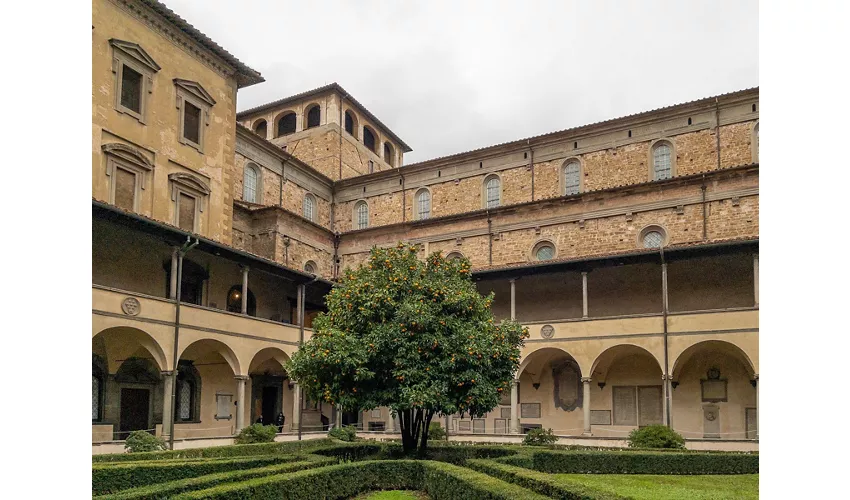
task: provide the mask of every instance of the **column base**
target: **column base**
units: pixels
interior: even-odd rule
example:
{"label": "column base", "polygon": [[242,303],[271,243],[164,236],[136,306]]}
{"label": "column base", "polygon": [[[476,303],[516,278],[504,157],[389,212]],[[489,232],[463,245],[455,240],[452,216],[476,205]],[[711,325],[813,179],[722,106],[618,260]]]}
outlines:
{"label": "column base", "polygon": [[590,431],[584,431],[582,434],[583,437],[588,437],[593,436],[592,432]]}

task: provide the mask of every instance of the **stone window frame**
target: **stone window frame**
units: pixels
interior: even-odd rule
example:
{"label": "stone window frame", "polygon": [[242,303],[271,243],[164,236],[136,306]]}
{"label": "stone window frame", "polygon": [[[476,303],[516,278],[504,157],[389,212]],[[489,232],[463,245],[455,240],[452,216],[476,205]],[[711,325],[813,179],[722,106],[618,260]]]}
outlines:
{"label": "stone window frame", "polygon": [[[209,126],[211,110],[216,103],[212,96],[206,91],[200,83],[194,81],[174,78],[173,82],[175,86],[176,104],[178,111],[178,139],[180,143],[196,149],[199,153],[203,154],[204,150],[204,146],[205,128]],[[199,122],[198,144],[184,136],[185,105],[186,101],[190,103],[199,109],[201,114]]]}
{"label": "stone window frame", "polygon": [[207,199],[211,191],[205,182],[193,174],[179,173],[173,173],[168,176],[171,187],[171,199],[174,212],[172,220],[175,226],[179,228],[180,202],[180,194],[194,198],[196,202],[195,207],[194,222],[192,232],[197,233],[201,224],[201,217],[204,210]]}
{"label": "stone window frame", "polygon": [[670,138],[664,137],[652,141],[649,146],[648,165],[648,175],[649,181],[656,181],[654,162],[654,153],[656,148],[660,145],[666,145],[670,147],[671,151],[670,158],[671,164],[670,179],[676,177],[677,173],[677,151],[674,141]]}
{"label": "stone window frame", "polygon": [[[312,102],[303,107],[303,116],[302,118],[303,122],[302,126],[302,130],[307,130],[311,128],[315,128],[320,126],[324,123],[322,122],[323,116],[321,105],[319,102]],[[309,126],[309,115],[313,108],[317,107],[319,110],[319,123],[313,126]]]}
{"label": "stone window frame", "polygon": [[[433,194],[429,187],[420,187],[415,191],[414,195],[413,206],[413,210],[414,220],[426,220],[434,217],[433,212]],[[420,216],[419,205],[419,197],[423,192],[427,192],[429,196],[428,203],[428,214],[425,218]]]}
{"label": "stone window frame", "polygon": [[539,260],[537,257],[537,253],[540,248],[547,245],[553,247],[553,254],[552,258],[547,260],[553,260],[557,258],[558,254],[557,246],[555,244],[551,239],[547,238],[541,238],[536,240],[534,244],[531,249],[531,252],[529,258],[530,261],[543,262],[547,262],[544,260]]}
{"label": "stone window frame", "polygon": [[[376,130],[373,126],[364,123],[361,128],[362,130],[362,139],[361,141],[364,146],[368,150],[377,156],[379,154],[376,150],[381,143],[380,137]],[[370,149],[366,144],[365,139],[365,133],[367,129],[371,134],[374,140],[374,148]]]}
{"label": "stone window frame", "polygon": [[[262,184],[262,168],[254,162],[248,160],[243,167],[243,179],[242,200],[251,203],[262,204],[263,195]],[[245,199],[245,176],[248,169],[254,170],[256,174],[255,201],[249,201]]]}
{"label": "stone window frame", "polygon": [[106,174],[109,178],[109,203],[115,205],[115,192],[116,186],[114,173],[117,168],[135,175],[135,183],[133,211],[138,212],[141,199],[142,191],[146,189],[148,175],[153,172],[154,164],[138,149],[122,143],[105,143],[101,148],[106,158]]}
{"label": "stone window frame", "polygon": [[753,125],[751,129],[751,147],[752,163],[757,164],[759,163],[759,120],[756,120]]}
{"label": "stone window frame", "polygon": [[[355,202],[353,206],[352,213],[352,228],[355,230],[365,229],[369,227],[370,221],[369,206],[368,202],[364,199],[360,199]],[[358,210],[360,206],[366,206],[366,224],[364,227],[360,227],[360,223]]]}
{"label": "stone window frame", "polygon": [[[268,137],[268,121],[264,118],[259,118],[253,122],[251,126],[251,130],[256,134],[265,139],[269,138]],[[266,124],[266,135],[260,135],[256,129],[262,124]]]}
{"label": "stone window frame", "polygon": [[[305,263],[303,268],[305,272],[318,275],[319,269],[318,265],[315,261],[311,260],[307,260]],[[309,271],[307,268],[311,266],[313,269],[313,271]]]}
{"label": "stone window frame", "polygon": [[[570,196],[583,193],[585,190],[584,176],[585,166],[582,157],[578,156],[572,156],[567,158],[561,163],[559,172],[560,188],[560,192],[562,196]],[[579,188],[578,193],[568,194],[566,192],[567,185],[566,180],[566,167],[573,162],[577,162],[579,166]]]}
{"label": "stone window frame", "polygon": [[[445,260],[450,260],[458,258],[465,258],[464,254],[462,252],[455,250],[453,250],[446,255]],[[458,257],[452,257],[453,255]]]}
{"label": "stone window frame", "polygon": [[[503,205],[503,184],[501,176],[497,173],[490,173],[484,177],[481,185],[482,193],[482,208],[487,209],[493,208],[497,208]],[[489,181],[494,179],[498,180],[499,185],[498,194],[498,203],[492,207],[488,207],[487,191],[488,191],[487,185]]]}
{"label": "stone window frame", "polygon": [[641,229],[638,234],[636,244],[638,248],[645,250],[651,250],[656,248],[654,247],[644,247],[644,239],[648,233],[655,231],[660,233],[662,236],[662,241],[661,246],[666,247],[669,243],[669,233],[662,225],[656,224],[650,224]]}
{"label": "stone window frame", "polygon": [[[284,137],[298,132],[298,114],[296,110],[292,109],[285,109],[276,114],[273,120],[272,119],[273,132],[272,134],[273,138]],[[295,128],[292,132],[281,134],[280,131],[280,123],[282,119],[291,114],[295,116]]]}
{"label": "stone window frame", "polygon": [[179,385],[175,388],[177,393],[175,400],[173,415],[175,424],[179,424],[200,423],[201,399],[201,389],[202,383],[201,376],[192,362],[184,360],[180,360],[178,364],[178,375],[176,380],[178,384],[181,380],[190,383],[192,392],[190,406],[190,416],[187,420],[179,418],[179,414],[181,409],[179,402]]}
{"label": "stone window frame", "polygon": [[[395,166],[395,148],[393,144],[389,141],[384,140],[383,143],[382,160],[383,158],[384,162],[393,167]],[[389,150],[389,157],[387,157],[387,147]]]}
{"label": "stone window frame", "polygon": [[[316,222],[318,214],[318,198],[310,192],[306,192],[304,196],[302,203],[302,216],[306,219],[312,222]],[[312,203],[312,212],[309,217],[306,212],[306,206],[308,198]]]}
{"label": "stone window frame", "polygon": [[[147,112],[149,96],[153,89],[153,77],[161,68],[145,50],[138,44],[113,38],[109,40],[113,52],[112,65],[112,71],[114,75],[114,85],[115,95],[114,108],[117,112],[131,116],[143,124],[147,124]],[[121,103],[122,78],[125,65],[142,75],[142,87],[140,91],[140,113],[125,107]]]}
{"label": "stone window frame", "polygon": [[[343,119],[343,129],[347,133],[354,138],[359,141],[361,140],[358,133],[359,131],[359,125],[360,121],[358,116],[352,108],[344,108]],[[346,114],[350,115],[352,120],[352,131],[348,132],[345,128],[345,124],[344,122]]]}

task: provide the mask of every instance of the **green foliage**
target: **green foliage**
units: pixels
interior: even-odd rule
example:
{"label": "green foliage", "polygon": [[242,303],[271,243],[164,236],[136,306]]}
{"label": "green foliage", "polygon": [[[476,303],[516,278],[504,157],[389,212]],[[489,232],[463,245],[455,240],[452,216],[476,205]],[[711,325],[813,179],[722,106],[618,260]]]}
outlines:
{"label": "green foliage", "polygon": [[428,439],[435,440],[446,440],[446,433],[442,426],[437,422],[431,422],[428,428]]}
{"label": "green foliage", "polygon": [[636,429],[630,432],[628,440],[629,447],[636,448],[680,449],[685,449],[685,441],[683,437],[672,429],[663,425],[652,425]]}
{"label": "green foliage", "polygon": [[533,429],[529,429],[523,440],[523,445],[536,446],[546,446],[554,444],[558,440],[551,428],[549,429],[535,428]]}
{"label": "green foliage", "polygon": [[598,489],[589,487],[576,483],[571,483],[558,480],[557,476],[493,461],[476,459],[468,462],[467,467],[507,482],[512,483],[550,498],[571,499],[617,500],[628,498],[616,494],[603,492]]}
{"label": "green foliage", "polygon": [[292,462],[297,459],[291,455],[279,455],[275,456],[267,456],[214,460],[202,460],[182,461],[178,460],[164,461],[147,461],[135,463],[103,464],[94,465],[92,469],[92,488],[94,494],[112,493],[129,488],[194,477],[220,472],[241,469],[248,469],[280,463]]}
{"label": "green foliage", "polygon": [[277,432],[277,427],[273,425],[265,425],[257,423],[242,429],[236,438],[236,444],[248,444],[273,442]]}
{"label": "green foliage", "polygon": [[92,463],[126,462],[130,461],[180,459],[211,458],[227,458],[265,455],[279,453],[288,453],[309,450],[332,444],[332,440],[326,439],[313,440],[228,446],[179,450],[173,450],[161,452],[151,452],[132,454],[105,454],[92,456]]}
{"label": "green foliage", "polygon": [[612,451],[604,452],[582,451],[558,451],[540,450],[533,453],[533,466],[535,470],[548,473],[585,474],[758,474],[759,458],[756,454],[685,453],[646,451]]}
{"label": "green foliage", "polygon": [[332,438],[338,439],[343,441],[352,442],[356,439],[356,427],[352,425],[346,425],[348,426],[338,427],[332,428],[329,432],[328,436]]}
{"label": "green foliage", "polygon": [[137,430],[130,433],[125,442],[125,448],[129,453],[148,452],[166,450],[167,446],[164,440],[145,431]]}
{"label": "green foliage", "polygon": [[293,356],[286,370],[300,384],[310,400],[323,401],[349,409],[367,410],[382,406],[388,406],[399,415],[403,439],[406,449],[425,427],[435,413],[451,414],[462,412],[480,417],[496,407],[517,369],[520,349],[529,332],[514,321],[496,323],[490,310],[493,296],[481,297],[470,277],[470,264],[466,259],[446,260],[438,252],[419,261],[416,247],[400,244],[390,249],[373,248],[369,261],[354,271],[347,271],[341,282],[326,297],[327,313],[318,315],[313,324],[314,334]]}

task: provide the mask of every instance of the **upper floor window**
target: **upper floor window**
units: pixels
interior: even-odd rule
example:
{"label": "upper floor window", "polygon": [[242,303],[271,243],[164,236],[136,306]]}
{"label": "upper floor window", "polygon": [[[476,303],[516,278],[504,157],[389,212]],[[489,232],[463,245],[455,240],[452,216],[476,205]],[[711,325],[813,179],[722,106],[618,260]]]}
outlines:
{"label": "upper floor window", "polygon": [[315,104],[308,109],[307,114],[307,124],[306,128],[311,128],[319,126],[321,121],[321,109],[319,105]]}
{"label": "upper floor window", "polygon": [[356,119],[350,111],[346,111],[344,116],[345,124],[344,122],[345,131],[351,135],[356,137],[356,132],[357,128]]}
{"label": "upper floor window", "polygon": [[363,143],[369,150],[374,152],[376,143],[375,136],[371,129],[364,125],[363,130]]}
{"label": "upper floor window", "polygon": [[651,148],[652,164],[652,180],[662,180],[671,178],[674,174],[674,153],[672,144],[668,141],[665,140],[656,142]]}
{"label": "upper floor window", "polygon": [[311,221],[315,220],[317,204],[316,199],[312,194],[306,194],[303,201],[303,216]]}
{"label": "upper floor window", "polygon": [[496,208],[502,203],[502,182],[498,175],[489,175],[484,181],[484,208]]}
{"label": "upper floor window", "polygon": [[369,223],[369,217],[368,206],[366,201],[361,200],[356,203],[355,208],[355,229],[364,229],[368,227]]}
{"label": "upper floor window", "polygon": [[753,163],[759,163],[759,123],[757,122],[753,129],[753,137],[752,141],[753,145],[752,155],[753,159]]}
{"label": "upper floor window", "polygon": [[264,138],[267,138],[267,122],[263,119],[259,119],[254,125],[254,132],[258,135]]}
{"label": "upper floor window", "polygon": [[537,244],[536,244],[532,252],[535,259],[541,261],[549,260],[555,257],[555,248],[554,244],[549,241],[543,241]]}
{"label": "upper floor window", "polygon": [[580,164],[579,160],[569,160],[564,167],[564,182],[565,190],[564,194],[568,196],[578,194],[580,191],[580,183],[581,179],[580,174]]}
{"label": "upper floor window", "polygon": [[109,202],[128,211],[138,211],[142,191],[145,190],[147,175],[152,172],[154,165],[142,152],[131,146],[119,143],[110,143],[102,145],[107,161],[106,174],[110,179]]}
{"label": "upper floor window", "polygon": [[643,229],[640,234],[639,237],[640,246],[644,248],[659,248],[665,245],[667,237],[666,232],[661,226],[651,225]]}
{"label": "upper floor window", "polygon": [[209,116],[211,108],[215,105],[215,101],[209,93],[197,82],[175,78],[174,82],[177,92],[177,106],[179,110],[180,130],[180,142],[194,148],[203,154],[203,145],[204,131],[210,120]]}
{"label": "upper floor window", "polygon": [[258,199],[259,175],[260,177],[259,170],[254,164],[247,164],[244,169],[243,178],[243,201],[254,203],[259,203]]}
{"label": "upper floor window", "polygon": [[162,68],[137,44],[116,39],[110,39],[110,44],[113,49],[113,59],[112,70],[115,75],[115,109],[119,112],[132,116],[142,123],[146,123],[147,97],[152,91],[153,85],[153,75]]}
{"label": "upper floor window", "polygon": [[[228,312],[241,313],[242,309],[242,302],[243,298],[242,291],[243,289],[241,284],[233,285],[228,292],[226,306]],[[246,314],[250,316],[256,316],[256,299],[252,291],[248,288],[247,292],[246,303]]]}
{"label": "upper floor window", "polygon": [[171,183],[171,196],[174,203],[174,224],[185,231],[198,232],[200,225],[200,218],[205,209],[206,199],[211,191],[204,181],[194,175],[185,173],[173,173],[168,176]]}
{"label": "upper floor window", "polygon": [[307,261],[304,266],[304,271],[311,274],[317,274],[317,266],[315,262],[311,261]]}
{"label": "upper floor window", "polygon": [[425,188],[421,188],[416,195],[416,218],[420,220],[428,219],[431,214],[431,194],[429,190]]}
{"label": "upper floor window", "polygon": [[388,142],[384,142],[384,161],[391,166],[394,166],[394,149]]}
{"label": "upper floor window", "polygon": [[293,112],[289,112],[284,115],[278,119],[277,124],[277,130],[276,137],[278,137],[295,133],[296,129],[296,114]]}

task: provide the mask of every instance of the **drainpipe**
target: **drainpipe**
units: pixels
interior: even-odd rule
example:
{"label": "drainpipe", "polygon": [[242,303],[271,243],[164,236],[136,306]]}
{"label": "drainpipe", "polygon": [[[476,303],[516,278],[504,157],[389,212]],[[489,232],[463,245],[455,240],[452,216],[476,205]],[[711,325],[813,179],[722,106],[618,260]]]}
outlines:
{"label": "drainpipe", "polygon": [[406,222],[406,201],[405,180],[404,176],[399,169],[399,174],[401,179],[402,191],[401,190],[402,200],[402,222]]}
{"label": "drainpipe", "polygon": [[176,407],[176,393],[178,369],[178,350],[180,319],[180,300],[182,289],[182,280],[183,258],[190,250],[199,244],[199,238],[191,243],[191,236],[187,236],[187,240],[178,251],[177,260],[177,289],[175,299],[175,325],[173,347],[173,361],[171,401],[171,416],[172,422],[169,423],[169,449],[174,450],[174,414]]}
{"label": "drainpipe", "polygon": [[490,211],[488,208],[487,213],[488,237],[488,265],[492,265],[492,250],[493,244],[492,225],[492,221],[490,215]]}
{"label": "drainpipe", "polygon": [[[304,337],[304,322],[306,295],[306,286],[318,280],[315,275],[312,280],[306,283],[300,284],[298,287],[298,302],[299,344],[299,349],[303,349]],[[298,411],[299,415],[298,436],[298,440],[302,441],[303,415],[303,386],[299,386],[299,398]]]}
{"label": "drainpipe", "polygon": [[534,163],[533,161],[534,155],[532,147],[530,145],[530,138],[527,142],[529,149],[529,169],[531,173],[531,201],[535,201],[535,189],[534,168]]}
{"label": "drainpipe", "polygon": [[333,274],[334,280],[338,279],[339,273],[339,256],[338,252],[340,241],[340,233],[335,231],[334,236],[334,244],[333,267]]}
{"label": "drainpipe", "polygon": [[702,240],[703,242],[707,241],[707,216],[706,195],[706,191],[707,187],[705,183],[705,176],[703,173],[702,178],[701,190],[702,202],[702,217],[703,221],[702,228],[703,229]]}
{"label": "drainpipe", "polygon": [[671,409],[671,400],[669,376],[668,327],[668,298],[667,275],[667,265],[665,260],[663,246],[660,249],[660,255],[662,266],[662,307],[663,329],[664,357],[664,389],[665,399],[664,403],[666,410],[666,420],[665,425],[670,427],[671,419],[670,411]]}

